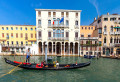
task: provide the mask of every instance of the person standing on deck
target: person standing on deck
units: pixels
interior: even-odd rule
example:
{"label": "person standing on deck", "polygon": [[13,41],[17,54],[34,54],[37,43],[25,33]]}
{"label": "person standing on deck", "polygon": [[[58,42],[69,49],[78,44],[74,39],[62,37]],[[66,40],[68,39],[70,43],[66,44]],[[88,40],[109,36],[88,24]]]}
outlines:
{"label": "person standing on deck", "polygon": [[30,54],[32,57],[30,50],[30,48],[28,48],[28,51],[26,53],[26,64],[28,62],[29,64],[30,60]]}

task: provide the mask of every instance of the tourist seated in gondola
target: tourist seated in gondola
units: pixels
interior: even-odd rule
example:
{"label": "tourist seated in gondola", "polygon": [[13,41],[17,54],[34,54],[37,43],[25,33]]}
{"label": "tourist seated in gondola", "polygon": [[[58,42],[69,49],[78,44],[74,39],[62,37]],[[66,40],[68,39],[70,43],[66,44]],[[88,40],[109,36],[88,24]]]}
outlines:
{"label": "tourist seated in gondola", "polygon": [[59,65],[59,62],[57,60],[56,62],[56,66],[58,69]]}

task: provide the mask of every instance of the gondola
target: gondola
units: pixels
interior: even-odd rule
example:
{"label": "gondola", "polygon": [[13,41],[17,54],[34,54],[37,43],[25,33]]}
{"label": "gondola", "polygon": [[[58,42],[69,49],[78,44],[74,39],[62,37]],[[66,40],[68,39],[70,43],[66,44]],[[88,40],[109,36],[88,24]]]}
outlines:
{"label": "gondola", "polygon": [[71,69],[75,69],[84,67],[89,66],[91,62],[84,63],[74,64],[59,64],[59,67],[54,67],[54,64],[44,64],[44,65],[42,68],[41,65],[34,63],[25,63],[14,61],[9,60],[6,58],[4,58],[5,62],[11,65],[20,67],[21,68],[27,69],[38,70],[60,70]]}
{"label": "gondola", "polygon": [[93,55],[84,55],[84,58],[91,59],[96,57]]}

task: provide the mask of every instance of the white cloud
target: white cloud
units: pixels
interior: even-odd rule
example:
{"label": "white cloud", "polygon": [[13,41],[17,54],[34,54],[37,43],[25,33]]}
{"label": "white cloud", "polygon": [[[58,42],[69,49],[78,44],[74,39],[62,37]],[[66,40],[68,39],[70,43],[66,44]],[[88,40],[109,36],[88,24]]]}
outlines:
{"label": "white cloud", "polygon": [[93,5],[96,9],[98,15],[100,15],[100,12],[98,6],[99,8],[99,5],[97,1],[98,0],[89,0],[90,3],[93,4]]}

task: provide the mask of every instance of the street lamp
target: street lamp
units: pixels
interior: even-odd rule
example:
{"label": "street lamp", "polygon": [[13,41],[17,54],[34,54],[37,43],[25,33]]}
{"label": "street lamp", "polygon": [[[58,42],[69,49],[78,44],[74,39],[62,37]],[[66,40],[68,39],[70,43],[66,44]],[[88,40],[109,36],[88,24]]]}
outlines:
{"label": "street lamp", "polygon": [[45,60],[47,64],[47,42],[45,42]]}

